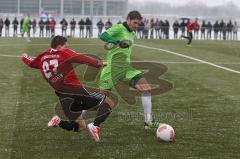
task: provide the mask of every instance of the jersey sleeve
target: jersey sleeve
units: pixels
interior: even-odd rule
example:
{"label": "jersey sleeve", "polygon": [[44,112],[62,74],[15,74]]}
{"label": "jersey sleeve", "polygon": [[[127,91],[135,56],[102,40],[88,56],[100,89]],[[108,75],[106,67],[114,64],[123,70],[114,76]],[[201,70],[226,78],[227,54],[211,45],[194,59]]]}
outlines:
{"label": "jersey sleeve", "polygon": [[73,63],[80,63],[85,64],[98,68],[103,66],[102,62],[101,61],[97,59],[84,54],[77,54],[74,58]]}
{"label": "jersey sleeve", "polygon": [[89,65],[95,67],[97,67],[98,68],[103,66],[102,62],[99,59],[95,58],[94,58],[85,54],[81,53],[80,54],[75,52],[76,51],[68,50],[67,51],[70,56],[69,62],[72,63],[79,63]]}
{"label": "jersey sleeve", "polygon": [[114,25],[103,33],[101,34],[100,39],[106,42],[112,42],[117,43],[116,36],[122,32],[121,29],[121,28],[119,24],[115,24],[117,25]]}
{"label": "jersey sleeve", "polygon": [[120,33],[121,31],[121,26],[120,28],[119,24],[115,24],[117,25],[113,25],[112,27],[105,31],[107,33],[111,36],[113,37]]}
{"label": "jersey sleeve", "polygon": [[37,56],[36,58],[32,58],[28,56],[24,55],[26,56],[22,56],[22,58],[21,58],[23,62],[27,65],[32,68],[39,69],[41,68],[41,62],[40,64],[41,60],[40,59],[41,55]]}

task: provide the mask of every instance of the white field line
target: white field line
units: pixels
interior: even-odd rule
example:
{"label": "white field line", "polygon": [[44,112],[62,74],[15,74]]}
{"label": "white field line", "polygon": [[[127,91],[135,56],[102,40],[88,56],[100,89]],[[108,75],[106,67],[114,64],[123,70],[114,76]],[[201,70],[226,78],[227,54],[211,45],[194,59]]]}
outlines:
{"label": "white field line", "polygon": [[209,62],[199,59],[189,56],[185,55],[175,52],[172,51],[159,48],[151,47],[143,45],[137,44],[134,45],[142,48],[144,48],[154,50],[160,51],[171,54],[182,57],[195,61],[205,64],[212,66],[216,68],[217,68],[227,71],[234,73],[240,74],[240,71],[238,71],[225,67]]}
{"label": "white field line", "polygon": [[[149,60],[146,60],[142,61],[131,61],[134,62],[151,62],[163,64],[205,64],[201,62],[197,62],[183,61],[155,61],[151,60],[147,61]],[[214,62],[214,64],[231,65],[240,65],[240,62]]]}
{"label": "white field line", "polygon": [[4,54],[0,54],[0,57],[7,57],[20,58],[22,56],[16,55],[10,55]]}
{"label": "white field line", "polygon": [[[134,62],[151,62],[165,64],[204,64],[200,62],[195,62],[183,61],[131,61]],[[0,57],[20,58],[22,57],[18,55],[10,55],[4,54],[0,54]],[[232,62],[234,63],[221,62],[217,62],[214,64],[218,64],[233,65],[240,65],[240,61],[239,63],[235,62],[236,63]]]}

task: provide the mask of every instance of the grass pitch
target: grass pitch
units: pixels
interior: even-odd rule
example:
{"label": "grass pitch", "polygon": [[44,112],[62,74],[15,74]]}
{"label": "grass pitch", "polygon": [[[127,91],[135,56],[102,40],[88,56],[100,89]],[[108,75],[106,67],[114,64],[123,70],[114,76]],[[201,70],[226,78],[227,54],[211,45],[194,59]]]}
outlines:
{"label": "grass pitch", "polygon": [[[87,132],[76,133],[68,132],[58,128],[48,128],[47,123],[53,113],[53,107],[58,99],[37,70],[30,69],[23,64],[18,56],[25,52],[33,56],[42,52],[49,47],[50,39],[33,39],[30,44],[21,39],[1,39],[0,44],[0,92],[1,96],[0,103],[0,119],[1,123],[0,136],[0,158],[49,158],[53,159],[66,158],[70,159],[83,158],[89,159],[96,158],[116,159],[125,158],[138,158],[151,159],[180,158],[184,159],[201,158],[239,158],[240,138],[240,81],[240,42],[226,41],[194,41],[191,48],[185,46],[185,41],[163,41],[157,40],[137,41],[136,43],[152,48],[134,47],[132,58],[135,61],[157,62],[166,66],[168,71],[159,77],[173,83],[175,88],[163,94],[153,96],[153,110],[156,120],[173,125],[176,135],[174,144],[157,142],[154,130],[143,130],[142,106],[138,97],[133,105],[124,101],[124,97],[120,98],[118,105],[101,129],[101,143],[95,143]],[[96,39],[69,39],[70,48],[80,52],[86,52],[94,54],[100,57],[104,57],[103,43]],[[167,52],[169,51],[205,61],[220,67],[210,65]],[[153,69],[153,74],[158,74],[159,69]],[[221,68],[233,69],[235,73]],[[158,50],[153,48],[160,48],[164,50]],[[115,94],[119,93],[115,90]]]}

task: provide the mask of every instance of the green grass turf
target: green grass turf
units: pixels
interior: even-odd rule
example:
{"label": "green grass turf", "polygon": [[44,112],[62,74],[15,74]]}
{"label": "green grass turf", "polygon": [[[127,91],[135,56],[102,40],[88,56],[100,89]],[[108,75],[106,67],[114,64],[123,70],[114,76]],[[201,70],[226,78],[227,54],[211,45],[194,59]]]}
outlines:
{"label": "green grass turf", "polygon": [[[240,74],[230,72],[211,66],[205,64],[195,63],[191,60],[161,51],[134,47],[132,56],[133,60],[142,61],[142,60],[159,62],[168,67],[167,73],[160,77],[165,79],[174,83],[174,89],[162,95],[153,97],[153,111],[158,120],[171,125],[175,128],[176,136],[174,144],[157,142],[154,130],[143,130],[143,126],[141,102],[138,97],[136,105],[129,105],[121,99],[118,106],[104,124],[101,131],[101,137],[102,141],[98,143],[93,142],[90,136],[87,132],[78,133],[68,132],[58,128],[48,128],[47,123],[53,113],[53,106],[57,99],[53,92],[42,78],[39,72],[23,65],[18,57],[5,57],[1,55],[21,55],[24,51],[31,55],[35,55],[43,51],[48,48],[50,39],[34,39],[30,44],[21,39],[0,39],[0,64],[1,62],[0,74],[0,92],[1,96],[0,105],[0,119],[1,123],[0,136],[0,158],[66,158],[70,159],[91,158],[139,158],[150,159],[181,158],[185,159],[200,158],[239,158],[240,138],[240,130],[239,126],[240,122],[240,81],[239,83]],[[165,49],[221,65],[235,70],[240,71],[240,42],[226,41],[194,41],[191,48],[185,46],[185,41],[167,41],[150,40],[146,41],[137,41],[138,44]],[[104,58],[103,43],[95,39],[71,39],[69,42],[71,48],[79,52],[89,52]],[[191,62],[189,63],[165,63],[167,62]],[[82,45],[84,44],[97,44],[95,45]],[[159,70],[154,70],[157,74]]]}

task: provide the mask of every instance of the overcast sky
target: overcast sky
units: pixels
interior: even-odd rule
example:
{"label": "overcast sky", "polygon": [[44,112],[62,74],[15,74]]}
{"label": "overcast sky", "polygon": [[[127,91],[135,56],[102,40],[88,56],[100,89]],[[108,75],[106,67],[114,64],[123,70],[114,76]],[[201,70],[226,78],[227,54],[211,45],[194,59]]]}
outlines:
{"label": "overcast sky", "polygon": [[159,2],[170,3],[170,4],[175,6],[178,5],[183,5],[185,3],[189,3],[194,2],[194,3],[198,2],[206,4],[209,6],[214,6],[221,5],[225,3],[232,2],[238,6],[239,8],[240,6],[240,0],[129,0],[130,2],[132,1],[141,2],[139,1],[145,2],[152,1]]}

